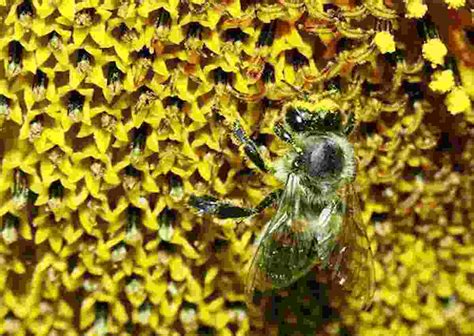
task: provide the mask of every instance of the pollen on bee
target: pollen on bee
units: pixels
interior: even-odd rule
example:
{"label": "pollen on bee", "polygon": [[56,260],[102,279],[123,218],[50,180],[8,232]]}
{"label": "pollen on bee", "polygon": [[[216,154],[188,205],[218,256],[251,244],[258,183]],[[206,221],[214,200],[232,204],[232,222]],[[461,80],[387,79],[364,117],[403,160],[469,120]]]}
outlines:
{"label": "pollen on bee", "polygon": [[[277,242],[283,246],[293,246],[295,243],[294,238],[290,233],[286,232],[282,233],[279,233],[272,235],[272,239],[276,242]],[[275,254],[276,254],[276,251],[271,252]]]}
{"label": "pollen on bee", "polygon": [[309,226],[309,221],[302,219],[298,219],[293,221],[289,227],[285,231],[281,232],[275,232],[272,236],[273,240],[279,243],[284,246],[293,246],[297,243],[297,239],[295,234],[300,234],[305,232]]}
{"label": "pollen on bee", "polygon": [[309,221],[304,219],[297,219],[293,221],[291,227],[292,231],[299,233],[305,232],[307,229],[309,225]]}

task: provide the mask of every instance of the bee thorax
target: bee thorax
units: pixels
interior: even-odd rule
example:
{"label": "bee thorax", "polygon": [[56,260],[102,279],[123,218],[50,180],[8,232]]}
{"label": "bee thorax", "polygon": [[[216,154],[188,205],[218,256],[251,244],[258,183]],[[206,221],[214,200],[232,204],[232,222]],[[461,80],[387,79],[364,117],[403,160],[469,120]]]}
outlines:
{"label": "bee thorax", "polygon": [[324,139],[324,140],[306,148],[304,154],[304,160],[308,173],[311,177],[320,178],[334,177],[340,175],[344,167],[344,154],[341,148],[333,141],[329,139]]}

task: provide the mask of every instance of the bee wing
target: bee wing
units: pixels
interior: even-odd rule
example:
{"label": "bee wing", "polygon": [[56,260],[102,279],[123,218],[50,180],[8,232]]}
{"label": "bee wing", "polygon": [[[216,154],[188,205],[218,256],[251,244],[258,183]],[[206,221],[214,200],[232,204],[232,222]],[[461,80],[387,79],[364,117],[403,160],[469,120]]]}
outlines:
{"label": "bee wing", "polygon": [[369,304],[374,294],[375,286],[374,263],[373,255],[370,247],[370,243],[362,220],[360,207],[358,197],[352,184],[348,184],[343,191],[343,196],[346,206],[346,212],[339,237],[337,246],[331,257],[330,263],[332,280],[334,280],[345,289],[351,291],[353,296],[361,301],[366,308]]}
{"label": "bee wing", "polygon": [[285,287],[289,285],[305,274],[321,259],[321,255],[328,251],[335,240],[331,234],[321,234],[320,231],[327,232],[337,207],[336,203],[329,205],[316,216],[307,218],[300,208],[300,200],[303,195],[294,176],[290,176],[288,180],[280,201],[278,209],[274,217],[268,222],[258,242],[258,246],[251,262],[247,280],[247,293],[250,297],[255,288],[262,290]]}
{"label": "bee wing", "polygon": [[257,248],[253,255],[246,281],[246,293],[250,298],[256,287],[263,290],[268,289],[273,287],[271,281],[262,270],[259,265],[268,261],[271,252],[265,242],[273,238],[271,232],[278,231],[286,222],[285,214],[277,210],[277,214],[267,223],[263,232],[261,235],[257,244]]}

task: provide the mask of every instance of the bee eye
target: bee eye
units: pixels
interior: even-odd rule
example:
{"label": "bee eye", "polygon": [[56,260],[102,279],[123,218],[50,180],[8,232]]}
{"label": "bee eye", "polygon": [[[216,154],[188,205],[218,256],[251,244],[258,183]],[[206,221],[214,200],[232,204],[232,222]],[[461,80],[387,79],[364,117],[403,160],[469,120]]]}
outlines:
{"label": "bee eye", "polygon": [[293,168],[295,169],[299,169],[303,164],[303,160],[305,160],[301,157],[297,157],[293,162]]}
{"label": "bee eye", "polygon": [[322,141],[311,146],[306,149],[303,155],[306,163],[309,175],[316,178],[324,178],[338,176],[343,170],[345,160],[342,149],[334,142],[328,139]]}
{"label": "bee eye", "polygon": [[287,111],[286,116],[286,121],[289,126],[295,131],[297,132],[301,132],[305,130],[307,125],[307,121],[305,118],[307,114],[305,111],[298,109],[293,108],[289,108]]}

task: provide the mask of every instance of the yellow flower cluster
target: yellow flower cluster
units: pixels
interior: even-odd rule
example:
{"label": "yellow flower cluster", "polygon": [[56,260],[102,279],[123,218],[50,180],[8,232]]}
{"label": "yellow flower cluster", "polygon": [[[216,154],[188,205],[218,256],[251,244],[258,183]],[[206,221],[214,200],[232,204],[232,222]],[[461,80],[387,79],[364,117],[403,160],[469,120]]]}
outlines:
{"label": "yellow flower cluster", "polygon": [[395,43],[394,38],[389,32],[383,31],[381,32],[377,32],[377,33],[374,38],[374,41],[378,48],[382,54],[389,53],[391,53],[395,51]]}
{"label": "yellow flower cluster", "polygon": [[449,91],[455,86],[454,77],[452,70],[443,70],[445,71],[440,71],[435,73],[433,76],[433,80],[431,81],[429,86],[431,90],[442,93],[444,93]]}
{"label": "yellow flower cluster", "polygon": [[446,47],[442,41],[438,38],[431,38],[423,44],[423,57],[428,60],[432,63],[433,67],[444,64],[444,59],[448,51]]}
{"label": "yellow flower cluster", "polygon": [[472,114],[472,108],[470,99],[464,89],[456,87],[446,96],[446,105],[449,111],[453,114],[460,113],[466,111]]}
{"label": "yellow flower cluster", "polygon": [[[0,335],[231,335],[314,334],[319,327],[335,335],[350,329],[361,335],[393,335],[472,334],[474,305],[472,220],[474,215],[472,90],[471,69],[457,61],[461,83],[449,69],[436,73],[429,84],[424,77],[427,61],[442,66],[448,51],[441,39],[409,36],[425,43],[417,58],[408,57],[402,33],[426,12],[422,1],[408,1],[405,14],[390,1],[321,1],[111,0],[0,0],[0,53]],[[357,186],[375,258],[376,292],[372,309],[360,313],[356,301],[340,307],[340,319],[322,324],[322,296],[303,291],[274,293],[270,305],[261,306],[244,302],[245,267],[252,255],[252,243],[272,211],[254,219],[238,222],[199,217],[185,205],[189,195],[210,193],[252,206],[278,185],[272,175],[257,176],[231,140],[229,125],[237,119],[258,144],[267,160],[283,155],[287,147],[273,136],[273,125],[282,119],[283,105],[296,99],[309,109],[334,109],[347,116],[353,110],[358,120],[356,151],[359,158]],[[452,116],[426,96],[446,92],[445,102]],[[462,1],[444,1],[455,9]],[[308,95],[318,103],[305,101]],[[332,297],[332,305],[342,299]]]}
{"label": "yellow flower cluster", "polygon": [[464,0],[445,0],[445,3],[449,6],[447,7],[457,9],[466,5],[466,1]]}
{"label": "yellow flower cluster", "polygon": [[422,18],[425,14],[426,13],[428,8],[426,4],[424,4],[423,0],[407,0],[406,3],[406,8],[407,12],[406,17],[411,18]]}
{"label": "yellow flower cluster", "polygon": [[471,103],[471,99],[466,91],[465,86],[455,86],[454,74],[452,70],[445,70],[434,73],[433,78],[429,85],[430,89],[437,92],[444,93],[448,93],[445,98],[445,104],[449,112],[450,112],[454,115],[463,112],[467,115],[466,116],[467,120],[472,121],[473,116]]}

